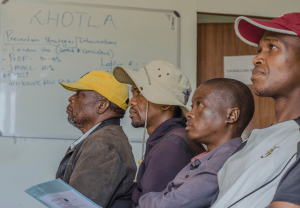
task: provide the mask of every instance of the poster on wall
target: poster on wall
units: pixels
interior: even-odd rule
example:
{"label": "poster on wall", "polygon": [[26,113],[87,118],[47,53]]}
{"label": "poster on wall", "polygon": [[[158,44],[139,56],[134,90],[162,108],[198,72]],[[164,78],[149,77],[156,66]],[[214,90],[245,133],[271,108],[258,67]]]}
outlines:
{"label": "poster on wall", "polygon": [[251,79],[252,73],[254,66],[252,62],[252,61],[255,56],[256,55],[248,55],[244,56],[224,56],[224,77],[234,79],[242,82],[247,85],[252,85]]}

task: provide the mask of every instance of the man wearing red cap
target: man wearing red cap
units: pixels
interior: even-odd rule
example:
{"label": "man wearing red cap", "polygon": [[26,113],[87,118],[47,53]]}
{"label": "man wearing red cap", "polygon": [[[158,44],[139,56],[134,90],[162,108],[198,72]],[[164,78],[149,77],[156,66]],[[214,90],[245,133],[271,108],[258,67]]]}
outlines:
{"label": "man wearing red cap", "polygon": [[290,13],[274,19],[268,22],[242,17],[237,18],[235,25],[236,34],[245,42],[251,45],[258,47],[258,54],[253,60],[254,67],[251,79],[254,89],[256,95],[263,97],[270,97],[274,99],[275,103],[275,117],[271,126],[263,129],[256,129],[252,131],[248,139],[241,145],[233,156],[228,159],[218,174],[219,192],[214,201],[212,208],[235,207],[270,207],[274,208],[283,207],[300,207],[300,185],[299,187],[300,173],[299,153],[297,146],[300,140],[300,133],[299,129],[300,121],[300,110],[299,106],[300,96],[300,13]]}

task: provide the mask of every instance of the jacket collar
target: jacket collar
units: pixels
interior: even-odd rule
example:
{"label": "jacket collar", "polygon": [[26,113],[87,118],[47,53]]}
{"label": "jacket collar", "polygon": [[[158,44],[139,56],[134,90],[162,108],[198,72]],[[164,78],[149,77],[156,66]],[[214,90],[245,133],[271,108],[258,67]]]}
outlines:
{"label": "jacket collar", "polygon": [[[86,140],[89,136],[102,128],[104,128],[106,126],[112,125],[116,125],[120,126],[120,118],[112,118],[108,119],[104,121],[102,121],[100,125],[89,134],[86,138]],[[84,140],[82,141],[73,148],[68,150],[66,154],[68,154],[74,151],[75,149],[80,148],[83,143]]]}
{"label": "jacket collar", "polygon": [[102,121],[102,122],[95,130],[90,133],[90,135],[97,131],[106,126],[112,125],[116,125],[120,126],[120,118],[112,118],[108,119],[104,121]]}
{"label": "jacket collar", "polygon": [[230,151],[234,152],[241,144],[242,143],[242,139],[241,137],[237,137],[237,138],[232,139],[224,143],[210,152],[206,154],[206,155],[199,159],[191,163],[191,168],[196,168],[202,163],[205,161],[209,160],[211,157],[216,156],[220,154],[225,153]]}
{"label": "jacket collar", "polygon": [[149,137],[146,144],[152,147],[159,143],[165,134],[177,128],[185,128],[186,126],[186,118],[172,118],[165,121],[157,127]]}
{"label": "jacket collar", "polygon": [[75,147],[71,149],[70,146],[68,149],[66,153],[67,156],[68,154],[73,152],[74,151],[76,146]]}

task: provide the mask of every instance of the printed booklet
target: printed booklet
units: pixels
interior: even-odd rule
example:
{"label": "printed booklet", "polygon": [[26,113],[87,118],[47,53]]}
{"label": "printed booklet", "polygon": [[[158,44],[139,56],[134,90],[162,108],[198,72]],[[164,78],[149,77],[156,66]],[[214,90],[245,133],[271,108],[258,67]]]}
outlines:
{"label": "printed booklet", "polygon": [[24,191],[42,203],[49,208],[102,208],[86,197],[77,191],[69,185],[60,179],[56,179],[51,181],[39,184],[38,184]]}

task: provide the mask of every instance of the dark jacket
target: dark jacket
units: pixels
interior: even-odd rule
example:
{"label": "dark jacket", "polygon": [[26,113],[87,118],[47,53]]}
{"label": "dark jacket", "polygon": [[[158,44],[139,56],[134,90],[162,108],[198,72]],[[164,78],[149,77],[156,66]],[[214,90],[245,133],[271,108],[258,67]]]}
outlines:
{"label": "dark jacket", "polygon": [[184,168],[191,160],[194,156],[185,141],[187,138],[187,132],[185,131],[186,123],[186,118],[173,118],[166,121],[156,128],[150,136],[147,141],[146,146],[146,150],[144,159],[140,167],[137,178],[137,187],[134,189],[132,197],[133,201],[133,207],[138,206],[138,202],[140,197],[145,194],[151,192],[160,192],[164,190],[167,186],[169,182],[173,180],[180,170]]}
{"label": "dark jacket", "polygon": [[86,138],[72,149],[69,148],[65,156],[61,162],[56,175],[56,178],[60,178],[84,195],[96,203],[104,208],[128,208],[132,206],[131,196],[134,185],[133,181],[135,176],[136,166],[131,146],[120,124],[120,119],[114,118],[104,121]]}

